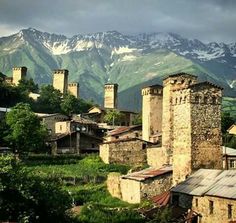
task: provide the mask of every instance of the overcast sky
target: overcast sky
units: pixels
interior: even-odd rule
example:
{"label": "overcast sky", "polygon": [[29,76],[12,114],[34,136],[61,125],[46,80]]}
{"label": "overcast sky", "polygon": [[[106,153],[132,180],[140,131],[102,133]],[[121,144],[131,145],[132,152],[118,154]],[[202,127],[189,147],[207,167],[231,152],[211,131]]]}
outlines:
{"label": "overcast sky", "polygon": [[21,29],[30,27],[45,31],[71,36],[81,33],[92,33],[100,31],[116,30],[125,34],[135,34],[145,32],[174,32],[188,38],[196,38],[206,42],[213,41],[236,42],[236,0],[0,0],[0,36],[6,36],[19,31]]}

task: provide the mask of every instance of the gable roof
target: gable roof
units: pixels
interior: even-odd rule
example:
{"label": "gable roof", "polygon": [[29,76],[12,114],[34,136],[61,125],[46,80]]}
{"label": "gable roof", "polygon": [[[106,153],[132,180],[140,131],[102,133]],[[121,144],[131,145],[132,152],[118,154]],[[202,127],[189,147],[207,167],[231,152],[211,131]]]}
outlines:
{"label": "gable roof", "polygon": [[188,177],[187,179],[170,190],[173,192],[182,193],[190,195],[201,196],[207,195],[210,196],[214,196],[232,199],[236,199],[236,170],[225,170],[205,169],[201,169],[196,172]]}
{"label": "gable roof", "polygon": [[168,166],[158,169],[156,169],[151,167],[137,172],[135,172],[125,175],[122,176],[122,179],[128,179],[138,181],[145,181],[146,179],[153,178],[169,173],[169,174],[172,173],[172,166]]}
{"label": "gable roof", "polygon": [[128,132],[132,130],[138,129],[142,129],[142,125],[135,125],[133,126],[125,126],[119,127],[113,130],[109,131],[107,135],[109,136],[113,136],[118,135],[123,133]]}

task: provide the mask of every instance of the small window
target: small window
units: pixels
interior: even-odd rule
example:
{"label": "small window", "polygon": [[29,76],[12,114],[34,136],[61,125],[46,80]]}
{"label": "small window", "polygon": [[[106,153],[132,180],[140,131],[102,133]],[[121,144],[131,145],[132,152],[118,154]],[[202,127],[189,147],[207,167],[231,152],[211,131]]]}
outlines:
{"label": "small window", "polygon": [[135,137],[139,137],[139,133],[137,131],[135,134]]}
{"label": "small window", "polygon": [[195,205],[197,209],[198,206],[198,198],[195,199]]}
{"label": "small window", "polygon": [[195,103],[200,103],[200,98],[201,97],[197,96],[195,98]]}
{"label": "small window", "polygon": [[232,207],[234,206],[229,204],[228,207],[228,219],[231,219],[232,217]]}
{"label": "small window", "polygon": [[95,148],[95,144],[93,142],[91,146],[93,147],[91,148]]}
{"label": "small window", "polygon": [[142,144],[142,149],[146,149],[146,144],[144,144],[146,143]]}
{"label": "small window", "polygon": [[212,97],[212,104],[216,104],[216,97]]}
{"label": "small window", "polygon": [[118,137],[120,136],[115,136],[116,139],[120,138]]}
{"label": "small window", "polygon": [[60,125],[60,132],[62,129],[62,125]]}
{"label": "small window", "polygon": [[209,201],[209,214],[213,214],[214,204],[214,202],[213,201]]}
{"label": "small window", "polygon": [[235,162],[235,160],[230,160],[229,163],[230,168],[235,168],[236,167]]}
{"label": "small window", "polygon": [[172,198],[172,204],[176,206],[180,205],[179,204],[179,195],[173,195]]}

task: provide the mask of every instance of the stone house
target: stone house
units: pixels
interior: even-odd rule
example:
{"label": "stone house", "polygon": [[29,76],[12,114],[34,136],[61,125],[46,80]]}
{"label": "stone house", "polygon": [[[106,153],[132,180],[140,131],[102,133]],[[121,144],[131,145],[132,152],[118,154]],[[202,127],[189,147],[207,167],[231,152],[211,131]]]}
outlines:
{"label": "stone house", "polygon": [[171,201],[173,205],[179,206],[183,208],[191,209],[198,214],[198,222],[205,223],[225,223],[236,220],[236,170],[223,170],[205,169],[201,169],[196,172],[188,177],[187,179],[171,189],[172,196]]}
{"label": "stone house", "polygon": [[79,116],[74,116],[72,120],[56,122],[55,125],[55,134],[51,137],[51,141],[53,149],[57,153],[83,153],[98,152],[99,148],[99,144],[102,143],[102,138],[100,137],[100,133],[97,126],[97,123]]}
{"label": "stone house", "polygon": [[[104,117],[106,113],[106,109],[99,106],[95,106],[91,108],[90,108],[88,112],[88,113],[83,114],[83,116],[92,120],[98,123],[104,123]],[[118,122],[118,126],[131,126],[135,117],[137,114],[137,113],[130,111],[116,109],[122,114],[122,117],[119,123]],[[107,110],[109,110],[108,108]]]}
{"label": "stone house", "polygon": [[39,113],[35,113],[39,118],[43,124],[45,124],[50,134],[50,135],[54,135],[56,132],[55,126],[56,122],[68,120],[68,117],[64,115],[57,113],[51,114]]}
{"label": "stone house", "polygon": [[135,172],[122,176],[117,176],[113,174],[108,176],[107,184],[108,190],[112,195],[130,203],[139,203],[145,199],[149,199],[157,194],[159,194],[169,190],[171,186],[172,182],[172,167],[165,167],[160,169],[150,168]]}
{"label": "stone house", "polygon": [[142,125],[136,125],[134,126],[130,126],[118,127],[113,130],[107,132],[106,136],[104,137],[105,141],[111,141],[119,139],[136,138],[142,138]]}
{"label": "stone house", "polygon": [[223,146],[222,148],[223,154],[223,169],[229,170],[232,169],[236,169],[236,149],[231,148]]}
{"label": "stone house", "polygon": [[99,146],[99,154],[104,163],[110,164],[113,163],[119,164],[136,165],[142,165],[147,163],[147,152],[146,154],[147,149],[146,149],[148,145],[152,145],[152,143],[148,142],[145,141],[138,138],[129,138],[125,139],[120,139],[112,141],[105,142]]}

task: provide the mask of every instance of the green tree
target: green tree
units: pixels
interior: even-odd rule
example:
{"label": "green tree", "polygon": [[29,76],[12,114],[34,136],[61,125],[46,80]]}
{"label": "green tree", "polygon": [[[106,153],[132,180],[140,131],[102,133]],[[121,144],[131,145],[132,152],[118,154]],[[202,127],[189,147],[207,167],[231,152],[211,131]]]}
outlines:
{"label": "green tree", "polygon": [[221,122],[222,132],[223,134],[227,133],[228,128],[233,124],[234,124],[235,121],[234,120],[230,115],[230,113],[224,112],[223,114],[222,112],[221,118]]}
{"label": "green tree", "polygon": [[5,138],[12,147],[13,145],[13,149],[17,149],[19,153],[26,151],[37,151],[43,148],[44,147],[44,143],[47,136],[47,131],[45,127],[41,124],[39,119],[32,111],[29,105],[24,103],[20,103],[13,107],[12,109],[6,116],[6,123],[9,127],[10,130],[8,134]]}
{"label": "green tree", "polygon": [[49,113],[57,113],[61,112],[61,108],[60,107],[62,95],[60,91],[56,89],[51,85],[45,85],[47,86],[42,86],[40,93],[40,97],[38,99],[36,103],[33,107],[34,110],[38,112]]}
{"label": "green tree", "polygon": [[61,109],[63,113],[70,116],[71,115],[79,112],[79,101],[75,96],[70,94],[66,94],[63,99],[63,100],[61,104]]}
{"label": "green tree", "polygon": [[37,83],[36,85],[31,77],[28,81],[27,79],[22,79],[20,80],[18,85],[17,88],[20,89],[21,92],[27,92],[27,93],[31,92],[38,93],[39,89]]}
{"label": "green tree", "polygon": [[140,114],[135,115],[133,122],[134,125],[141,125],[142,123],[142,113],[138,113]]}
{"label": "green tree", "polygon": [[110,109],[112,110],[107,110],[105,115],[104,117],[104,121],[109,124],[112,125],[118,125],[122,119],[123,118],[123,114],[117,110],[115,109]]}
{"label": "green tree", "polygon": [[62,222],[71,222],[67,213],[67,209],[71,208],[72,202],[71,198],[67,191],[63,190],[59,180],[53,177],[45,178],[41,178],[29,173],[20,163],[10,156],[2,156],[0,159],[0,221],[30,222]]}

